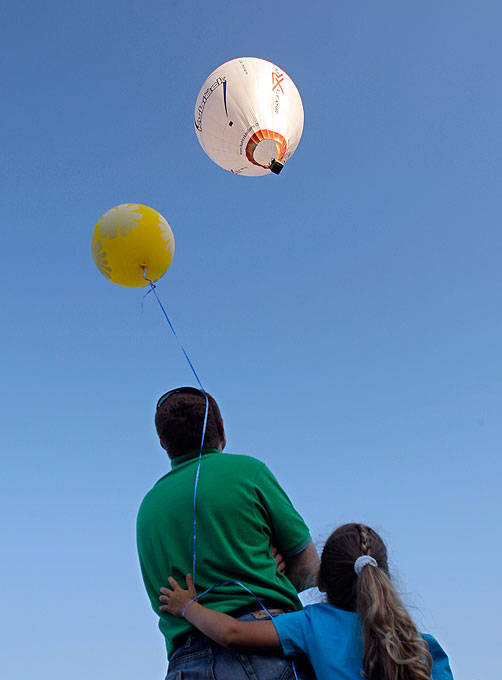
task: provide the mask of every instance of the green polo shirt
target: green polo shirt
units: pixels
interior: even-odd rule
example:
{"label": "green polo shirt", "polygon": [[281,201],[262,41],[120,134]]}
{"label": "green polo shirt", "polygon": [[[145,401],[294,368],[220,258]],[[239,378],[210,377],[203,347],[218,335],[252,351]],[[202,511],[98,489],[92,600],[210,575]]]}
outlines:
{"label": "green polo shirt", "polygon": [[[202,454],[197,496],[196,586],[198,593],[225,580],[240,581],[265,603],[288,610],[298,610],[302,607],[294,587],[288,579],[276,570],[276,563],[271,554],[271,547],[275,545],[285,557],[300,553],[310,542],[309,530],[283,490],[265,464],[249,456],[222,453],[215,449],[205,449]],[[159,480],[144,498],[139,510],[137,522],[137,544],[143,578],[153,609],[160,616],[159,627],[166,640],[168,657],[181,644],[193,628],[186,620],[159,611],[159,587],[168,585],[167,578],[171,575],[185,588],[185,575],[192,572],[193,544],[194,486],[199,451],[172,460],[172,470]],[[255,602],[252,596],[236,584],[217,587],[201,599],[202,603],[213,609],[230,613]]]}

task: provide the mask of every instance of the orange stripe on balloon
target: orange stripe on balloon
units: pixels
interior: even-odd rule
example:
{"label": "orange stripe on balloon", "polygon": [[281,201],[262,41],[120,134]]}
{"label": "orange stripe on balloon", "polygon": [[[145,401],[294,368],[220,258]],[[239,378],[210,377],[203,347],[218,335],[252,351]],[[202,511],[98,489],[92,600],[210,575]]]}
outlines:
{"label": "orange stripe on balloon", "polygon": [[280,161],[285,155],[287,148],[287,142],[283,135],[277,132],[266,129],[260,129],[251,135],[246,147],[246,158],[252,163],[261,167],[267,168],[268,167],[261,164],[254,160],[254,153],[259,142],[265,139],[270,139],[275,140],[278,152],[278,156],[275,160]]}

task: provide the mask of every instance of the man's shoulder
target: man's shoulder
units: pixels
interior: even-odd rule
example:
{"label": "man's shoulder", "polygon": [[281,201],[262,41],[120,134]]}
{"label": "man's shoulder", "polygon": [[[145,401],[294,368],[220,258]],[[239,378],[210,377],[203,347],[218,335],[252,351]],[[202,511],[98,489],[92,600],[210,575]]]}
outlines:
{"label": "man's shoulder", "polygon": [[256,458],[252,456],[244,454],[228,453],[223,453],[221,457],[221,462],[226,465],[233,465],[241,467],[246,467],[254,469],[266,468],[266,466],[263,462]]}
{"label": "man's shoulder", "polygon": [[[249,475],[257,475],[261,472],[267,473],[268,469],[265,463],[254,457],[246,454],[224,453],[211,454],[202,458],[203,464],[208,464],[217,468],[225,468],[230,474]],[[146,494],[143,499],[143,504],[163,494],[166,488],[170,488],[174,485],[179,486],[179,479],[178,470],[171,470],[159,479]],[[193,485],[192,477],[189,484]]]}
{"label": "man's shoulder", "polygon": [[223,453],[214,458],[215,462],[224,468],[230,473],[234,472],[240,476],[244,476],[257,482],[258,480],[277,483],[274,475],[269,468],[266,463],[256,457],[244,454],[228,453]]}
{"label": "man's shoulder", "polygon": [[169,478],[172,472],[170,471],[157,480],[154,484],[145,494],[140,504],[138,511],[138,521],[142,516],[147,515],[151,512],[155,512],[159,503],[165,500],[165,491],[166,487],[169,488]]}

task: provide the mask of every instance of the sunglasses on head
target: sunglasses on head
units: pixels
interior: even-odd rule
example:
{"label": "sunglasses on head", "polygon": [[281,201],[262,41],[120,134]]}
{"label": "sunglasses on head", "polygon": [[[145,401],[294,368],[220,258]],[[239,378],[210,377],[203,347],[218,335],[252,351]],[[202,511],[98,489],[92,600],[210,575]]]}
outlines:
{"label": "sunglasses on head", "polygon": [[191,387],[179,387],[171,390],[162,395],[159,399],[156,406],[157,411],[167,400],[171,396],[174,394],[196,394],[205,398],[205,393],[201,390],[197,388]]}

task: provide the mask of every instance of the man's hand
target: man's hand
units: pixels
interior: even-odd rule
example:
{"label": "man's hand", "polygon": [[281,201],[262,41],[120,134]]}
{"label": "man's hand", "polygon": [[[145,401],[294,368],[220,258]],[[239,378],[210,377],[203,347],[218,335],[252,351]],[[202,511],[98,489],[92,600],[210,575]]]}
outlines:
{"label": "man's hand", "polygon": [[187,590],[183,589],[171,575],[168,579],[169,583],[172,589],[161,587],[159,600],[164,603],[158,608],[162,611],[165,611],[175,616],[181,617],[184,610],[189,603],[196,599],[197,595],[194,589],[192,575],[187,573],[186,580]]}
{"label": "man's hand", "polygon": [[272,546],[271,553],[274,558],[275,558],[277,566],[277,570],[281,573],[285,573],[286,569],[286,563],[282,555],[275,546]]}

